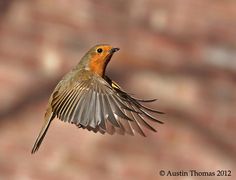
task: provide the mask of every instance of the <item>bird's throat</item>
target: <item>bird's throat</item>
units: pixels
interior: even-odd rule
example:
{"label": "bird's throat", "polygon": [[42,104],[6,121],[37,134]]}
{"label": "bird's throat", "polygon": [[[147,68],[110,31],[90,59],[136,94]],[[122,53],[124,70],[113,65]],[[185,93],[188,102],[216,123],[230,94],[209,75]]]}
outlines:
{"label": "bird's throat", "polygon": [[104,63],[102,63],[98,61],[92,61],[94,62],[90,62],[89,67],[90,71],[91,71],[99,75],[99,76],[103,76],[104,74],[105,69],[104,65],[105,67]]}
{"label": "bird's throat", "polygon": [[90,61],[89,66],[90,71],[91,71],[97,74],[102,77],[104,76],[106,67],[109,62],[111,58],[111,55],[109,56],[104,59],[99,59],[99,58],[97,59],[95,58]]}

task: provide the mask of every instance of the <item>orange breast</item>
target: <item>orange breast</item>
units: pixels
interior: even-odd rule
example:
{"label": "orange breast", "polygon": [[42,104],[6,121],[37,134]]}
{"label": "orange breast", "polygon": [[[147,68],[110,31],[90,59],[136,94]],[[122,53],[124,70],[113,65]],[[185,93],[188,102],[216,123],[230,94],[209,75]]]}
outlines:
{"label": "orange breast", "polygon": [[103,76],[104,72],[104,61],[97,59],[95,59],[95,58],[91,60],[89,64],[89,67],[91,71],[101,76]]}

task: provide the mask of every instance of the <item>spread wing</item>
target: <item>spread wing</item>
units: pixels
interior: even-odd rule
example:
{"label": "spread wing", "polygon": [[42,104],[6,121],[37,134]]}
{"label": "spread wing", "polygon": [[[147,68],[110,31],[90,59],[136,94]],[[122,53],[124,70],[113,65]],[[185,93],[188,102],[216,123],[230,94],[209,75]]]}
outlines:
{"label": "spread wing", "polygon": [[142,126],[144,126],[153,131],[157,131],[146,121],[149,120],[154,121],[159,123],[163,123],[158,120],[150,114],[150,112],[157,113],[161,113],[161,112],[151,109],[141,104],[141,102],[151,102],[155,100],[144,100],[136,99],[125,92],[116,84],[109,79],[105,80],[97,75],[86,80],[79,81],[73,84],[70,88],[66,88],[61,92],[54,95],[51,105],[52,106],[52,110],[60,120],[67,122],[72,123],[82,128],[90,130],[96,132],[113,134],[115,132],[122,134],[127,133],[133,135],[134,131],[144,136],[145,136]]}

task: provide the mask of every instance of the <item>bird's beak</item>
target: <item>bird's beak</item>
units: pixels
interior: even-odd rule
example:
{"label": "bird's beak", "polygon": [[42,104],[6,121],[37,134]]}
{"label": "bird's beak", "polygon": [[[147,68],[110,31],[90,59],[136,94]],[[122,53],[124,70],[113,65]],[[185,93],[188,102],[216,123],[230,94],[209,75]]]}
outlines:
{"label": "bird's beak", "polygon": [[110,50],[110,53],[114,54],[112,53],[119,51],[119,48],[113,48]]}

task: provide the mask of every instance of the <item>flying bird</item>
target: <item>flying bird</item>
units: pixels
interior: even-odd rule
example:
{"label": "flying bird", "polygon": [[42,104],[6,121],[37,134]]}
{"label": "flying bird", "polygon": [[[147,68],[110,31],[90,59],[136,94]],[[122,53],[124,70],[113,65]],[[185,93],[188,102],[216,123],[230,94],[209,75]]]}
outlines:
{"label": "flying bird", "polygon": [[120,48],[115,48],[109,45],[101,44],[103,45],[97,45],[93,47],[84,55],[80,61],[70,72],[65,75],[55,88],[50,97],[44,119],[44,123],[31,151],[32,154],[38,150],[42,142],[53,119],[58,118],[63,121],[73,124],[80,128],[86,129],[90,131],[111,134],[117,133],[122,135],[126,133],[132,135],[135,133],[139,133],[140,135],[145,136],[143,129],[143,126],[155,132],[156,131],[148,121],[153,121],[159,123],[164,123],[155,118],[152,113],[164,114],[161,112],[150,108],[143,105],[143,103],[153,102],[157,99],[144,100],[135,98],[126,92],[115,82],[108,77],[105,73],[106,67],[114,53],[118,51]]}

